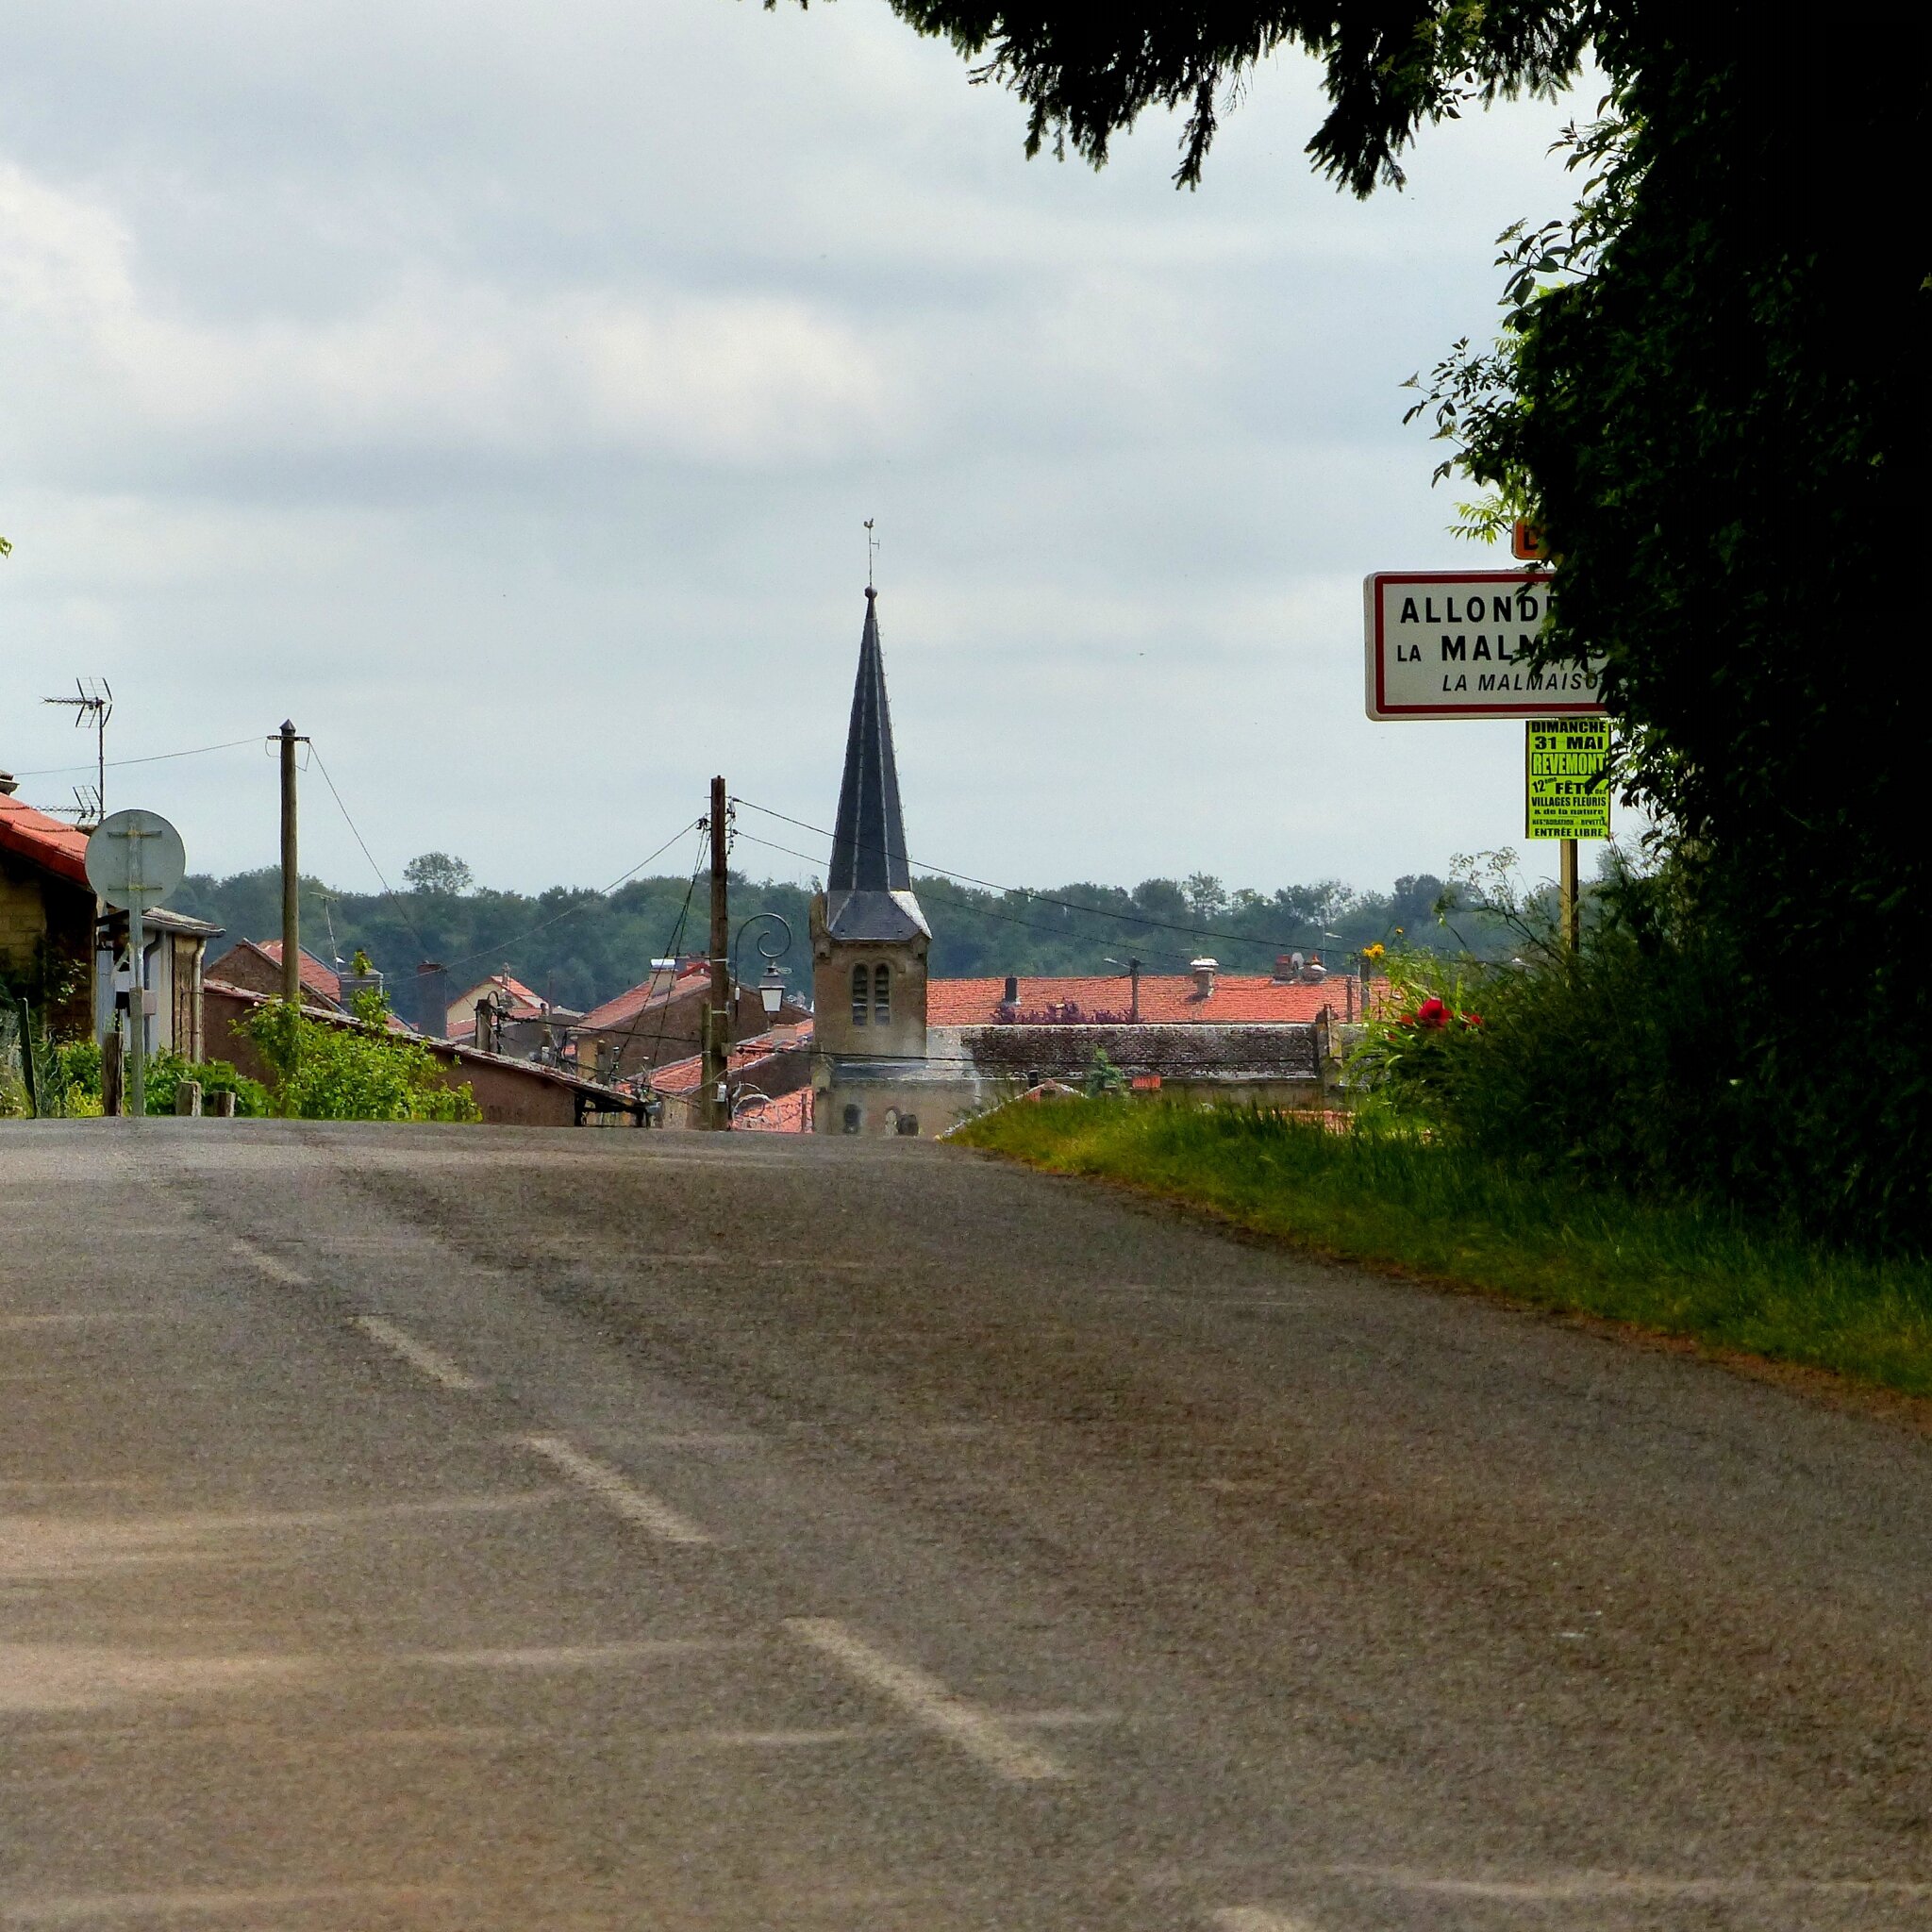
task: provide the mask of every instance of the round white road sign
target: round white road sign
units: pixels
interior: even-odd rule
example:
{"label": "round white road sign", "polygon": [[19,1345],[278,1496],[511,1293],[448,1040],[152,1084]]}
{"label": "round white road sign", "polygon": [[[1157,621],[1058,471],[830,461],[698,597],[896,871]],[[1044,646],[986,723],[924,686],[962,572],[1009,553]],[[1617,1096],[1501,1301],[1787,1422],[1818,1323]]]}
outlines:
{"label": "round white road sign", "polygon": [[179,885],[186,872],[185,847],[177,830],[159,813],[130,808],[109,815],[90,837],[84,860],[89,880],[101,900],[123,909],[145,909],[159,906]]}

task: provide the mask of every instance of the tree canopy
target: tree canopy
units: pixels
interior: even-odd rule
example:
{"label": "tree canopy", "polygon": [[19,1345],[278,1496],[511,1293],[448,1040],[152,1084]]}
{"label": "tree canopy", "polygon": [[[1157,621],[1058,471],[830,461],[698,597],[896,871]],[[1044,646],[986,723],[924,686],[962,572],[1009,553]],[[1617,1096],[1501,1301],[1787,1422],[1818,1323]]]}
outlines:
{"label": "tree canopy", "polygon": [[[1324,4],[987,4],[987,0],[891,0],[903,20],[952,45],[1027,105],[1026,144],[1105,162],[1109,142],[1150,108],[1185,110],[1177,181],[1200,181],[1222,109],[1272,51],[1297,44],[1324,64],[1329,110],[1307,145],[1315,165],[1358,195],[1402,180],[1400,158],[1420,129],[1472,104],[1561,88],[1592,58],[1608,81],[1596,121],[1571,137],[1581,193],[1569,217],[1520,225],[1504,238],[1506,327],[1500,348],[1456,345],[1427,396],[1457,470],[1541,523],[1557,567],[1545,655],[1601,657],[1625,786],[1659,815],[1662,878],[1645,911],[1629,896],[1663,998],[1679,992],[1711,1022],[1675,1076],[1705,1092],[1703,1136],[1681,1143],[1685,1178],[1868,1238],[1924,1245],[1932,1227],[1932,1014],[1919,919],[1932,879],[1911,803],[1914,762],[1890,580],[1900,538],[1918,527],[1917,372],[1929,293],[1922,245],[1894,231],[1891,157],[1914,153],[1926,115],[1924,62],[1816,76],[1804,56],[1824,24],[1735,1],[1689,8],[1636,0],[1328,0]],[[1850,952],[1857,973],[1826,971]]]}

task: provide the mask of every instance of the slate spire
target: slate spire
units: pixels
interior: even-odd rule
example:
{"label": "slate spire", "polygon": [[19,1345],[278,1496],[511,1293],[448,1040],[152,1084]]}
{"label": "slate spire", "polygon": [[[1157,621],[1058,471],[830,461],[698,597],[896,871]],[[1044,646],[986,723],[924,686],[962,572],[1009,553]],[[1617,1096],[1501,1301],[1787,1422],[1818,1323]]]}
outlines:
{"label": "slate spire", "polygon": [[876,591],[867,586],[867,604],[827,883],[827,894],[850,891],[910,892],[911,887],[876,614]]}

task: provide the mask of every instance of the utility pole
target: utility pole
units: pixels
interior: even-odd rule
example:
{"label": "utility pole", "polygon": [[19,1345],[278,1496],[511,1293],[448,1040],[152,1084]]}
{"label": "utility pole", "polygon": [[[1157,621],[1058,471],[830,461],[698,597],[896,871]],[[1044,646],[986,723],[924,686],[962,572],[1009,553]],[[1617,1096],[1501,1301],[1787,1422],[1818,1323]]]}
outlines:
{"label": "utility pole", "polygon": [[727,853],[727,806],[725,781],[721,774],[712,780],[710,801],[710,907],[709,938],[710,990],[707,1014],[704,1069],[705,1103],[700,1115],[714,1130],[728,1130],[731,1124],[728,1082],[732,1015],[730,980]]}
{"label": "utility pole", "polygon": [[1559,847],[1559,920],[1563,943],[1573,957],[1577,951],[1580,943],[1580,904],[1578,841],[1574,838],[1563,838]]}
{"label": "utility pole", "polygon": [[295,746],[300,742],[291,721],[285,721],[280,729],[282,943],[282,997],[292,1008],[299,1009],[300,996],[299,879],[297,853],[297,796]]}

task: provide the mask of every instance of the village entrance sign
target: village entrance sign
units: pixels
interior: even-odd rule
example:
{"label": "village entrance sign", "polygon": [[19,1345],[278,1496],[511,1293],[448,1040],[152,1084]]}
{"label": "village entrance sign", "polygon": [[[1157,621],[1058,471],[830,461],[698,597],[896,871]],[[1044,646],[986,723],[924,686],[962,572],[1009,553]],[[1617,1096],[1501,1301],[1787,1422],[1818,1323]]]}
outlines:
{"label": "village entrance sign", "polygon": [[[1588,775],[1557,769],[1570,755],[1558,741],[1567,720],[1600,719],[1605,711],[1595,665],[1571,661],[1531,667],[1536,644],[1547,621],[1551,575],[1547,570],[1508,572],[1374,574],[1365,579],[1366,709],[1371,720],[1519,718],[1527,721],[1526,836],[1559,840],[1559,920],[1569,946],[1577,946],[1580,929],[1577,835],[1608,837],[1607,755],[1592,758]],[[1541,540],[1519,522],[1513,548],[1520,557],[1541,557]]]}
{"label": "village entrance sign", "polygon": [[84,860],[88,878],[97,895],[107,904],[129,912],[129,962],[132,974],[128,1047],[128,1112],[138,1118],[144,1112],[144,912],[161,904],[182,881],[186,867],[185,848],[177,830],[160,814],[131,808],[108,816],[89,838]]}
{"label": "village entrance sign", "polygon": [[1550,574],[1519,572],[1375,574],[1365,579],[1366,708],[1370,719],[1518,718],[1601,714],[1603,707],[1594,668],[1572,663],[1531,669],[1528,661],[1547,619]]}

